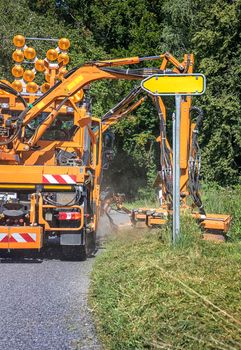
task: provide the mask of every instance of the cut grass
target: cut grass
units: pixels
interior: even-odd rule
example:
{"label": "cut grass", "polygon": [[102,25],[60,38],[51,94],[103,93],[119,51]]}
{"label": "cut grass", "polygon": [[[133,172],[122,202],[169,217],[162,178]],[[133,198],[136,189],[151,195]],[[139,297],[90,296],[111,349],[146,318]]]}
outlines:
{"label": "cut grass", "polygon": [[235,243],[217,244],[200,240],[198,226],[189,218],[185,216],[182,220],[182,229],[183,237],[176,247],[171,247],[169,239],[169,229],[162,230],[162,236],[160,240],[160,231],[139,232],[135,231],[126,232],[108,242],[104,253],[97,257],[92,276],[90,300],[96,318],[97,328],[105,350],[152,349],[213,349],[228,350],[241,349],[241,304],[240,300],[241,282],[241,243]]}
{"label": "cut grass", "polygon": [[[139,230],[123,232],[109,241],[106,246],[106,251],[97,258],[93,269],[90,297],[90,303],[93,309],[96,320],[97,328],[105,350],[182,349],[202,350],[206,349],[223,350],[236,350],[241,349],[241,266],[241,186],[234,189],[225,189],[218,187],[203,186],[203,201],[207,212],[229,214],[234,218],[229,234],[232,239],[228,243],[218,244],[200,240],[200,230],[196,223],[188,216],[182,217],[181,228],[182,238],[174,248],[170,242],[170,227],[149,231]],[[129,205],[129,207],[156,207],[155,203],[139,201]]]}

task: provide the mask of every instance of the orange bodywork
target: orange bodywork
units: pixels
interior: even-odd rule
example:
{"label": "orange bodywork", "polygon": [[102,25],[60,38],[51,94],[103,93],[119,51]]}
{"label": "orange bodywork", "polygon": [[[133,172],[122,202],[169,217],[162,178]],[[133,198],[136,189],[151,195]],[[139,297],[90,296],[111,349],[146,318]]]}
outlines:
{"label": "orange bodywork", "polygon": [[216,231],[220,232],[227,233],[230,228],[231,222],[231,217],[230,215],[218,214],[207,214],[205,218],[204,218],[198,213],[193,213],[192,215],[195,219],[199,221],[202,228],[207,231]]}
{"label": "orange bodywork", "polygon": [[0,226],[0,249],[8,249],[6,250],[15,249],[41,249],[43,245],[43,228],[40,226],[23,226],[25,227],[17,226],[18,227],[10,226]]}
{"label": "orange bodywork", "polygon": [[[101,119],[92,116],[85,100],[84,92],[90,83],[98,80],[109,79],[142,80],[145,76],[153,74],[151,70],[143,69],[143,74],[135,74],[135,71],[113,69],[113,67],[137,64],[145,61],[162,60],[158,68],[165,71],[170,64],[174,73],[193,73],[194,55],[185,55],[181,63],[169,53],[161,55],[141,58],[134,57],[92,62],[83,65],[72,70],[56,83],[56,72],[50,71],[50,90],[40,96],[27,94],[22,101],[19,95],[4,89],[5,85],[11,86],[8,82],[1,82],[0,91],[1,119],[0,132],[0,192],[15,192],[26,201],[26,195],[30,196],[28,213],[23,224],[9,226],[2,216],[0,227],[0,237],[4,237],[0,244],[0,249],[40,249],[43,244],[45,235],[50,233],[54,234],[80,232],[85,231],[87,235],[96,230],[100,214],[100,189],[102,170],[102,136],[106,130],[140,105],[146,100],[146,95],[124,109],[120,110],[102,123]],[[181,100],[181,173],[180,186],[184,204],[189,193],[188,186],[188,158],[190,150],[191,136],[191,122],[190,117],[191,97],[187,97]],[[166,200],[164,197],[164,207],[157,209],[152,213],[136,213],[135,220],[139,215],[143,215],[147,226],[165,223],[168,215]],[[50,213],[55,220],[60,210],[80,213],[80,218],[73,227],[64,225],[60,221],[53,225],[47,218]],[[80,191],[86,199],[79,204],[61,205],[56,201],[54,205],[52,197],[65,192],[69,194]],[[162,115],[166,121],[166,111],[163,100],[159,98],[159,104]],[[157,138],[160,145],[165,142],[167,148],[172,152],[167,139]],[[30,235],[29,241],[25,242],[21,235],[26,233]],[[71,121],[71,127],[62,128],[63,124]],[[211,224],[202,221],[206,227]],[[36,238],[35,242],[30,242],[32,237]],[[11,198],[8,203],[14,203]],[[14,239],[14,234],[19,240]],[[67,154],[67,160],[63,157]],[[46,136],[51,129],[50,135]]]}
{"label": "orange bodywork", "polygon": [[[116,117],[104,123],[98,118],[92,117],[84,101],[84,88],[95,80],[109,79],[142,80],[142,76],[112,69],[117,66],[137,64],[147,60],[162,60],[164,70],[168,63],[172,64],[174,71],[179,72],[186,68],[171,55],[167,53],[163,55],[143,58],[135,57],[93,62],[82,66],[73,70],[56,83],[59,68],[54,69],[45,61],[46,73],[49,77],[50,90],[40,96],[33,94],[23,94],[24,102],[19,96],[4,88],[11,85],[7,82],[1,82],[0,93],[1,115],[3,119],[0,126],[0,192],[10,194],[8,207],[15,208],[15,201],[11,197],[11,193],[16,193],[25,203],[27,199],[29,213],[24,214],[24,219],[14,218],[7,207],[1,218],[0,230],[3,240],[0,244],[0,249],[41,249],[47,234],[75,233],[85,231],[87,235],[97,229],[100,212],[100,185],[102,169],[102,135],[108,128],[137,107],[146,100],[146,95]],[[52,197],[65,193],[70,196],[78,189],[87,194],[87,208],[82,205],[74,204],[67,206],[52,203]],[[79,213],[79,218],[72,226],[57,220],[59,211],[74,213]],[[75,154],[73,164],[59,164],[60,153]],[[68,122],[71,118],[72,122],[71,129],[62,130],[61,123],[59,128],[54,126],[60,123]],[[29,234],[29,241],[25,242],[21,235],[27,238]],[[37,238],[33,243],[30,236]],[[57,131],[63,135],[54,136]],[[19,240],[14,240],[14,234]],[[53,223],[49,218],[53,217]]]}
{"label": "orange bodywork", "polygon": [[[172,211],[161,207],[154,209],[141,208],[132,212],[131,216],[133,225],[138,225],[138,223],[143,223],[149,227],[162,226],[168,224],[168,218],[172,215]],[[225,234],[229,231],[232,219],[230,215],[220,214],[206,214],[206,216],[194,212],[190,214],[199,224],[202,229],[206,232],[217,233],[221,233]],[[187,208],[184,209],[186,213]]]}

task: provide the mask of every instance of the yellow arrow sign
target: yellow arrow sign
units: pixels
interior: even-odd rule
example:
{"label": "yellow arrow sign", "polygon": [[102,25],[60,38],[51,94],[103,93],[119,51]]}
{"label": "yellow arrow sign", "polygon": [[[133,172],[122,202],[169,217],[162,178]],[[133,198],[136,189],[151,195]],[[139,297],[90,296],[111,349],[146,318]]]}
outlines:
{"label": "yellow arrow sign", "polygon": [[144,90],[153,95],[177,95],[175,94],[184,95],[200,95],[204,93],[206,88],[206,80],[204,75],[200,74],[165,74],[161,75],[153,75],[149,77],[142,81],[141,85]]}

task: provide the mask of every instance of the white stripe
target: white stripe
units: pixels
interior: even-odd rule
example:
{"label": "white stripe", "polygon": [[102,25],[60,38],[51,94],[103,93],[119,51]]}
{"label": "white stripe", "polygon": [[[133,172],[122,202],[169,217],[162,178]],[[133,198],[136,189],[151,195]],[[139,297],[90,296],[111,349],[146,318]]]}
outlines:
{"label": "white stripe", "polygon": [[14,233],[11,235],[17,242],[22,242],[20,243],[26,242],[24,238],[18,233]]}
{"label": "white stripe", "polygon": [[58,182],[54,177],[54,176],[49,174],[46,174],[42,176],[50,183],[53,183],[58,184]]}
{"label": "white stripe", "polygon": [[74,184],[77,182],[68,175],[61,175],[61,176],[65,181],[66,183],[70,184]]}
{"label": "white stripe", "polygon": [[26,242],[24,238],[22,237],[20,233],[14,233],[10,236],[14,236],[12,237],[18,242]]}
{"label": "white stripe", "polygon": [[28,234],[36,243],[36,233],[28,233]]}
{"label": "white stripe", "polygon": [[0,242],[9,234],[4,233],[0,233]]}

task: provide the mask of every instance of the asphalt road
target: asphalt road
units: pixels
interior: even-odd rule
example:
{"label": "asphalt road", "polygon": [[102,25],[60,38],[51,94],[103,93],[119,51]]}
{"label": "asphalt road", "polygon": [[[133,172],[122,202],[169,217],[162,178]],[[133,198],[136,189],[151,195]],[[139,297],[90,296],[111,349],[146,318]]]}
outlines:
{"label": "asphalt road", "polygon": [[67,350],[71,349],[88,350],[101,350],[92,320],[90,311],[87,305],[87,297],[89,282],[89,277],[94,259],[91,258],[84,262],[69,262],[46,258],[42,260],[40,259],[33,259],[18,256],[10,259],[1,259],[0,272],[0,350]]}
{"label": "asphalt road", "polygon": [[[87,300],[91,269],[95,258],[90,258],[84,262],[71,262],[61,261],[52,248],[44,258],[34,258],[19,254],[10,258],[0,257],[0,350],[100,350],[101,346],[98,340],[90,311],[87,304]],[[104,216],[101,220],[99,232],[100,241],[105,240],[105,236],[111,233],[108,219]],[[129,222],[128,215],[112,212],[113,221],[119,225]]]}

